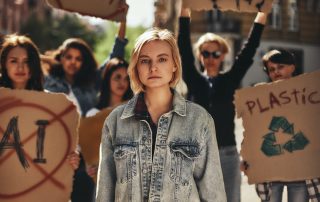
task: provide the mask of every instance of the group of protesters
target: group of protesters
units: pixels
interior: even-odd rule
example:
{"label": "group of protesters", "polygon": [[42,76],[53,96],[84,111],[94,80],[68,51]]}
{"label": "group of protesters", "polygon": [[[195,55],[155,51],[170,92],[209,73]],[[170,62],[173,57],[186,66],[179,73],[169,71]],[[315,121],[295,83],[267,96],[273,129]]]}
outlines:
{"label": "group of protesters", "polygon": [[[241,161],[236,147],[233,97],[247,71],[251,66],[262,35],[267,16],[263,12],[258,12],[246,41],[237,55],[230,71],[224,73],[224,60],[230,49],[226,40],[221,36],[211,33],[204,34],[197,40],[194,56],[190,35],[191,10],[182,7],[179,22],[178,36],[165,29],[151,28],[138,37],[129,62],[124,60],[124,50],[128,42],[125,37],[126,29],[126,21],[121,22],[112,52],[99,67],[96,61],[93,52],[86,42],[78,38],[67,38],[60,47],[50,54],[51,59],[40,54],[36,45],[26,36],[14,34],[5,36],[1,48],[0,87],[50,92],[64,93],[73,101],[82,117],[93,116],[101,110],[109,107],[114,110],[107,117],[101,133],[100,158],[98,167],[87,168],[79,148],[68,156],[69,163],[75,171],[71,201],[223,201],[240,202],[241,169],[245,171],[250,168],[250,162]],[[306,179],[305,181],[289,182],[268,182],[256,185],[257,195],[264,201],[281,201],[284,185],[288,190],[288,202],[306,202],[310,199],[319,200],[319,179]],[[269,51],[263,58],[264,70],[271,81],[292,78],[295,70],[295,59],[292,53],[282,49]],[[178,87],[185,83],[188,90],[187,96],[183,96]],[[200,63],[204,71],[198,71],[195,64]],[[97,174],[98,178],[96,185],[91,177]],[[44,71],[44,63],[49,64],[49,71]]]}

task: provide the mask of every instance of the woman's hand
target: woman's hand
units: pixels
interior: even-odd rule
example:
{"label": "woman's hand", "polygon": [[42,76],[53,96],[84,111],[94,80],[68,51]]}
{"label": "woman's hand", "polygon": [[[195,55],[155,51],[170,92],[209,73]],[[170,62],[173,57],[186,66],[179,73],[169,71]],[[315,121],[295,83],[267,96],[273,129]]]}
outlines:
{"label": "woman's hand", "polygon": [[245,175],[247,175],[248,167],[249,169],[249,163],[248,165],[247,161],[244,161],[244,160],[240,162],[240,169],[243,173],[244,172]]}
{"label": "woman's hand", "polygon": [[96,165],[87,165],[86,170],[87,173],[90,177],[95,178],[97,174],[98,166]]}
{"label": "woman's hand", "polygon": [[265,25],[267,20],[267,14],[262,12],[258,12],[254,21],[255,22],[260,24]]}
{"label": "woman's hand", "polygon": [[129,6],[124,0],[120,0],[119,3],[117,10],[121,11],[125,11],[125,15],[127,16],[127,11],[128,13]]}
{"label": "woman's hand", "polygon": [[[126,18],[124,21],[120,22],[120,24],[118,34],[118,38],[122,40],[125,40],[126,28]],[[120,1],[119,4],[118,10],[119,8],[119,10],[123,10],[124,8],[125,12],[126,17],[127,15],[127,13],[129,8],[128,3],[127,5],[125,1]]]}
{"label": "woman's hand", "polygon": [[190,18],[191,16],[191,9],[189,8],[185,8],[181,7],[180,17],[186,17]]}
{"label": "woman's hand", "polygon": [[79,153],[78,153],[74,151],[72,152],[68,155],[67,159],[72,167],[73,169],[74,170],[75,170],[79,167],[80,161]]}

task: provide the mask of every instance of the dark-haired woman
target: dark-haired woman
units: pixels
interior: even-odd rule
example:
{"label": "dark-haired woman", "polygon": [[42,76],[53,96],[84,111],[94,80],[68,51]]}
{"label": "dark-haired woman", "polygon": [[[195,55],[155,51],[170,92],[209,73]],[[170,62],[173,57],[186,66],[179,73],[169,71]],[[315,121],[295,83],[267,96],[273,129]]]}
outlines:
{"label": "dark-haired woman", "polygon": [[122,59],[118,58],[112,58],[107,63],[103,71],[102,81],[100,94],[98,103],[96,107],[88,111],[87,116],[92,116],[101,110],[108,107],[113,107],[117,106],[125,101],[126,101],[132,97],[132,92],[130,88],[129,81],[128,72],[127,74],[128,63]]}
{"label": "dark-haired woman", "polygon": [[81,39],[77,38],[72,38],[65,40],[59,49],[59,53],[55,56],[59,63],[51,68],[49,76],[46,78],[44,86],[45,89],[51,92],[59,92],[67,94],[69,98],[71,98],[78,107],[79,111],[82,116],[90,109],[96,104],[97,98],[97,91],[95,88],[95,81],[97,78],[97,63],[90,48],[86,42]]}
{"label": "dark-haired woman", "polygon": [[[25,36],[12,34],[5,37],[3,42],[2,47],[0,54],[0,87],[4,87],[14,89],[23,89],[28,90],[43,91],[43,77],[40,60],[40,55],[37,47],[30,38]],[[74,151],[68,156],[68,160],[74,170],[78,168],[80,159],[78,154]]]}

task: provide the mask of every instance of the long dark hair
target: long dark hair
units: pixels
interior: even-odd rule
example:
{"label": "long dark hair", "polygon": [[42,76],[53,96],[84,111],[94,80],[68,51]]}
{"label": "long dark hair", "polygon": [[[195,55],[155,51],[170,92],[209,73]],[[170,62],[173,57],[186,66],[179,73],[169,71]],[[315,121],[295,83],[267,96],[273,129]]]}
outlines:
{"label": "long dark hair", "polygon": [[[111,93],[110,82],[112,74],[117,70],[121,68],[128,68],[128,64],[125,60],[118,58],[111,58],[106,64],[102,74],[102,82],[99,99],[97,107],[98,109],[102,109],[108,107],[110,104]],[[128,88],[124,95],[123,94],[122,101],[124,101],[129,100],[132,96],[133,94],[129,85]]]}
{"label": "long dark hair", "polygon": [[61,59],[67,51],[71,48],[72,48],[76,49],[80,51],[82,56],[82,64],[80,70],[75,74],[74,79],[74,83],[73,85],[81,87],[84,87],[88,85],[93,85],[96,78],[96,75],[97,63],[89,46],[86,42],[79,38],[72,38],[65,40],[61,46],[59,47],[58,51],[55,56],[55,59],[60,63],[51,67],[50,71],[50,75],[61,78],[64,77],[64,71],[63,67],[61,63]]}
{"label": "long dark hair", "polygon": [[28,64],[30,72],[30,76],[25,89],[30,90],[43,91],[43,75],[41,67],[40,56],[39,50],[38,50],[37,46],[33,43],[31,39],[25,36],[13,34],[7,35],[4,39],[1,50],[0,55],[0,62],[1,66],[0,71],[1,75],[0,80],[0,86],[9,88],[13,88],[12,80],[9,78],[6,65],[7,56],[12,49],[16,47],[20,47],[25,49],[27,53],[28,59]]}

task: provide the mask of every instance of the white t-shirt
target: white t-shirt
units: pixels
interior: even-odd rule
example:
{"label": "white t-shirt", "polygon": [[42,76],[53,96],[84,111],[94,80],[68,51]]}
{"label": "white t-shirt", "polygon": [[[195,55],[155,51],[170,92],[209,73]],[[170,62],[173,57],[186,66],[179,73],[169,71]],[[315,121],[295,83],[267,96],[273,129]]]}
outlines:
{"label": "white t-shirt", "polygon": [[90,117],[95,116],[99,111],[100,113],[100,110],[96,108],[94,108],[90,109],[86,114],[86,117]]}
{"label": "white t-shirt", "polygon": [[69,92],[69,94],[67,96],[75,105],[77,108],[77,109],[80,114],[81,117],[82,115],[82,113],[81,108],[77,99],[72,90],[71,85],[68,84]]}

